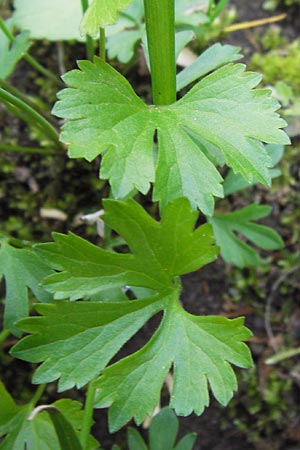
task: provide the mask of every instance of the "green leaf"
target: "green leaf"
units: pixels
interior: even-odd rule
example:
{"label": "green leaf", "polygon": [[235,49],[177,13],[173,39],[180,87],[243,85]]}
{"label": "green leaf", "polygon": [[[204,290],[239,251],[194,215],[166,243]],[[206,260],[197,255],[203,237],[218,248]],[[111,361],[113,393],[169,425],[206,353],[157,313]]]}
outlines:
{"label": "green leaf", "polygon": [[[152,289],[158,293],[148,298],[118,303],[110,302],[97,303],[87,302],[57,302],[53,304],[40,304],[35,308],[43,317],[30,317],[19,322],[18,327],[30,334],[13,347],[13,355],[32,362],[42,362],[34,376],[34,383],[50,382],[59,379],[59,390],[69,389],[75,385],[81,387],[96,376],[102,374],[98,382],[97,407],[110,406],[110,430],[117,430],[133,417],[139,424],[152,412],[159,398],[164,379],[172,364],[174,369],[174,387],[171,404],[178,414],[188,415],[193,411],[200,415],[208,402],[208,382],[215,397],[223,404],[227,403],[236,389],[236,379],[229,363],[248,368],[252,364],[248,348],[241,341],[249,337],[250,333],[243,325],[243,319],[229,320],[222,317],[196,317],[185,312],[179,304],[180,286],[177,276],[197,269],[215,258],[218,250],[212,243],[211,227],[205,225],[193,230],[198,217],[185,197],[172,202],[165,209],[160,223],[155,221],[133,200],[125,202],[106,200],[104,219],[108,226],[122,236],[128,244],[132,253],[120,254],[103,250],[73,235],[66,236],[58,235],[55,243],[40,245],[39,249],[44,258],[59,272],[46,280],[47,287],[61,296],[69,295],[85,285],[85,295],[89,296],[89,282],[91,291],[109,285],[116,286],[133,284]],[[137,352],[106,367],[124,344],[154,315],[160,311],[164,311],[163,321],[147,344]]]}
{"label": "green leaf", "polygon": [[242,58],[242,54],[239,54],[240,48],[235,46],[229,45],[223,45],[218,42],[207,49],[189,66],[185,68],[180,72],[178,73],[176,78],[177,84],[177,91],[181,91],[180,90],[196,80],[201,78],[216,69],[224,65]]}
{"label": "green leaf", "polygon": [[[180,101],[168,106],[148,106],[136,95],[126,79],[100,59],[96,58],[94,63],[83,61],[78,63],[80,70],[74,70],[64,76],[64,80],[70,87],[60,92],[53,112],[58,116],[67,119],[61,135],[61,140],[69,145],[69,157],[83,157],[90,161],[104,152],[100,174],[102,178],[109,179],[114,197],[123,198],[136,189],[145,194],[150,189],[150,183],[154,182],[153,200],[159,200],[162,208],[173,199],[184,196],[188,197],[194,207],[199,207],[206,215],[212,215],[214,204],[213,196],[223,197],[220,174],[205,153],[210,151],[207,142],[221,151],[228,165],[250,182],[255,179],[265,184],[270,184],[269,167],[272,161],[259,141],[282,144],[290,142],[287,136],[281,129],[286,123],[273,112],[280,106],[271,96],[269,91],[252,89],[260,82],[260,76],[252,73],[244,73],[245,67],[240,64],[224,66],[201,80]],[[158,159],[154,158],[153,141],[156,131],[158,135]],[[199,144],[191,137],[197,135]]]}
{"label": "green leaf", "polygon": [[252,266],[257,266],[259,263],[259,256],[257,252],[247,244],[241,240],[234,232],[240,233],[259,247],[266,250],[273,250],[283,247],[283,242],[277,232],[266,226],[253,223],[254,220],[260,219],[269,215],[271,211],[271,207],[256,204],[254,203],[238,211],[231,213],[214,215],[211,221],[218,246],[220,246],[222,256],[227,263],[232,262],[239,267]]}
{"label": "green leaf", "polygon": [[120,62],[125,64],[129,62],[134,56],[136,47],[144,34],[144,30],[127,30],[125,31],[121,31],[112,35],[107,38],[107,50],[108,58],[111,59],[117,58]]}
{"label": "green leaf", "polygon": [[4,238],[0,244],[0,280],[4,275],[6,287],[6,294],[4,318],[4,327],[9,329],[13,333],[19,337],[20,331],[14,325],[16,321],[27,316],[29,311],[28,298],[28,287],[38,300],[45,302],[51,301],[52,297],[40,284],[43,278],[44,278],[53,272],[39,257],[30,246],[23,248],[16,248],[11,245],[8,240]]}
{"label": "green leaf", "polygon": [[0,400],[1,404],[0,413],[0,436],[1,436],[5,433],[6,425],[6,424],[11,423],[10,422],[18,411],[18,408],[14,401],[6,389],[3,383],[0,380]]}
{"label": "green leaf", "polygon": [[188,434],[182,438],[176,446],[174,450],[192,450],[196,439],[197,438],[197,434],[195,433],[190,433]]}
{"label": "green leaf", "polygon": [[29,33],[25,31],[16,36],[12,44],[2,31],[0,29],[0,78],[5,79],[14,71],[16,65],[30,47],[30,43],[28,39]]}
{"label": "green leaf", "polygon": [[52,41],[77,39],[75,40],[84,40],[80,33],[80,24],[83,14],[80,0],[42,0],[14,0],[14,6],[13,21],[16,26],[22,30],[28,30],[32,39],[47,39]]}
{"label": "green leaf", "polygon": [[53,269],[61,271],[52,275],[46,279],[44,285],[58,299],[70,298],[74,300],[87,297],[110,288],[121,288],[127,286],[134,286],[152,289],[153,291],[162,292],[169,287],[173,287],[173,280],[174,276],[191,272],[214,260],[219,252],[213,244],[211,225],[205,224],[193,231],[197,217],[197,213],[192,211],[187,199],[182,198],[172,202],[165,210],[160,224],[151,218],[140,205],[132,200],[125,202],[108,200],[104,201],[105,213],[103,219],[107,225],[116,231],[125,239],[131,250],[131,254],[121,254],[106,251],[73,234],[66,235],[58,234],[53,235],[55,242],[35,246],[41,257],[51,265]]}
{"label": "green leaf", "polygon": [[150,450],[172,450],[175,443],[179,427],[178,420],[174,413],[171,409],[167,408],[163,408],[152,420],[149,430],[149,442]]}
{"label": "green leaf", "polygon": [[127,427],[127,436],[128,446],[129,450],[148,450],[148,448],[139,432],[135,429],[131,427]]}
{"label": "green leaf", "polygon": [[174,408],[178,415],[188,415],[194,411],[197,415],[201,414],[209,402],[208,381],[212,392],[219,402],[224,405],[228,403],[237,387],[235,375],[229,363],[244,367],[251,367],[251,358],[248,348],[239,341],[249,338],[251,334],[243,325],[243,319],[229,320],[225,318],[216,316],[200,317],[192,316],[185,312],[176,301],[177,293],[165,300],[165,313],[161,324],[150,340],[142,349],[110,366],[105,369],[97,384],[99,391],[96,400],[96,407],[105,407],[110,406],[109,415],[110,431],[115,431],[125,424],[132,416],[139,425],[152,411],[159,399],[162,385],[165,377],[173,364],[174,372],[174,385],[170,406]]}
{"label": "green leaf", "polygon": [[80,443],[79,439],[74,429],[70,423],[58,409],[50,408],[45,410],[54,426],[60,445],[61,450],[84,450]]}
{"label": "green leaf", "polygon": [[116,24],[106,27],[106,34],[107,38],[106,42],[107,54],[109,59],[117,58],[121,63],[128,63],[133,58],[137,46],[142,37],[145,32],[145,26],[142,24],[144,15],[143,0],[133,0],[127,9],[123,14],[119,14],[119,18]]}
{"label": "green leaf", "polygon": [[24,448],[28,448],[28,450],[51,450],[60,448],[55,432],[51,424],[42,415],[35,421],[30,422],[28,419],[32,409],[31,405],[17,406],[6,390],[2,383],[0,383],[0,436],[2,439],[0,446],[0,450],[24,450]]}
{"label": "green leaf", "polygon": [[[255,179],[250,183],[246,180],[239,174],[235,174],[232,169],[230,169],[225,179],[223,184],[224,192],[225,196],[229,195],[249,187],[257,183]],[[269,170],[270,176],[272,179],[281,175],[281,170],[273,168],[281,159],[284,151],[284,146],[282,145],[268,144],[265,148],[272,161],[272,166]]]}
{"label": "green leaf", "polygon": [[95,37],[99,34],[100,27],[104,28],[105,26],[114,24],[116,22],[117,18],[118,11],[126,8],[132,0],[115,0],[112,4],[111,0],[91,0],[89,7],[85,13],[83,19],[81,26],[82,33],[88,34]]}
{"label": "green leaf", "polygon": [[[73,450],[81,447],[69,446],[66,440],[62,445],[62,440],[57,437],[56,429],[58,428],[57,421],[64,425],[64,430],[60,429],[60,436],[72,431],[73,435],[73,441],[78,443],[78,438],[81,426],[83,415],[82,406],[79,402],[68,399],[60,400],[48,406],[53,410],[55,407],[56,415],[54,419],[56,426],[53,425],[52,420],[47,412],[43,411],[36,415],[32,419],[33,406],[29,404],[21,406],[17,405],[6,390],[3,384],[0,381],[0,436],[2,439],[0,446],[0,450],[24,450],[24,448],[31,450],[56,450],[60,449],[65,450],[69,448]],[[97,443],[93,437],[90,437],[87,450],[95,450],[97,447]]]}
{"label": "green leaf", "polygon": [[178,28],[186,29],[190,27],[198,29],[200,24],[204,24],[208,22],[208,17],[205,12],[207,9],[208,4],[208,0],[175,0],[175,21]]}
{"label": "green leaf", "polygon": [[19,323],[23,330],[33,334],[25,338],[14,347],[13,354],[19,358],[36,362],[45,361],[37,370],[33,378],[33,383],[41,383],[53,381],[59,378],[59,391],[70,389],[75,385],[80,388],[90,381],[93,377],[97,376],[110,360],[119,350],[144,324],[148,319],[161,309],[160,297],[156,297],[132,302],[112,303],[98,303],[80,302],[76,303],[60,302],[50,305],[41,304],[36,307],[37,311],[45,317],[35,317],[26,319]]}

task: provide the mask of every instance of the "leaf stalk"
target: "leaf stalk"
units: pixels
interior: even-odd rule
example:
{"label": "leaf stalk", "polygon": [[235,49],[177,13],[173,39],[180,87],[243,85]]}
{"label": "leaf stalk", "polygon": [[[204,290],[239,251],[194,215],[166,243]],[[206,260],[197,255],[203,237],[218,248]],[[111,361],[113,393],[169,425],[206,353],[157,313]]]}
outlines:
{"label": "leaf stalk", "polygon": [[0,88],[0,98],[4,103],[8,103],[18,108],[22,111],[28,115],[28,122],[34,126],[38,125],[51,140],[57,144],[59,143],[58,138],[58,133],[54,127],[40,114],[30,106],[21,99],[6,91],[2,88]]}
{"label": "leaf stalk", "polygon": [[[87,58],[92,61],[94,57],[94,43],[92,37],[88,35],[86,35],[86,50]],[[83,14],[85,13],[89,6],[89,4],[88,0],[81,0],[81,3]]]}
{"label": "leaf stalk", "polygon": [[88,388],[87,392],[83,419],[80,439],[81,443],[82,446],[84,450],[88,448],[88,442],[91,429],[93,421],[93,417],[94,401],[96,389],[95,380],[93,380],[88,384]]}

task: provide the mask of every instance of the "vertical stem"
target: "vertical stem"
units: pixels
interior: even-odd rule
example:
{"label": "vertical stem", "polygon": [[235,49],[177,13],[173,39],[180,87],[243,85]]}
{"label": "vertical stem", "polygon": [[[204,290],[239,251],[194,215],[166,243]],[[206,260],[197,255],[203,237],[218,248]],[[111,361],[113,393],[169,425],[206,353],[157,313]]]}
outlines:
{"label": "vertical stem", "polygon": [[215,4],[214,0],[209,0],[208,8],[207,13],[209,17],[211,16],[213,9],[215,5]]}
{"label": "vertical stem", "polygon": [[4,342],[9,335],[10,334],[10,330],[6,329],[3,329],[0,333],[0,343]]}
{"label": "vertical stem", "polygon": [[100,27],[100,37],[99,48],[99,52],[100,56],[103,60],[104,62],[106,59],[106,51],[105,32],[105,28]]}
{"label": "vertical stem", "polygon": [[[88,35],[86,35],[86,46],[87,58],[92,61],[94,57],[94,45],[92,37]],[[81,0],[81,4],[83,13],[85,13],[89,6],[89,4],[88,0]]]}
{"label": "vertical stem", "polygon": [[167,105],[176,101],[176,73],[175,50],[175,23],[174,0],[144,0],[146,28],[148,44],[151,72],[153,102],[157,105]]}
{"label": "vertical stem", "polygon": [[93,420],[94,399],[95,395],[96,387],[93,379],[89,384],[86,399],[84,411],[83,421],[82,425],[81,434],[80,438],[83,449],[86,450]]}
{"label": "vertical stem", "polygon": [[46,387],[46,384],[43,384],[39,385],[30,403],[34,406],[36,405],[43,393]]}

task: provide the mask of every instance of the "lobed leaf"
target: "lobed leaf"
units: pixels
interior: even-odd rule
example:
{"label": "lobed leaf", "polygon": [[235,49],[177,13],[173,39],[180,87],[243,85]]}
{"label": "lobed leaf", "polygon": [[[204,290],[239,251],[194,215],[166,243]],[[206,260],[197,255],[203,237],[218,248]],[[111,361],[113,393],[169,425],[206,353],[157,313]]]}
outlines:
{"label": "lobed leaf", "polygon": [[45,302],[51,301],[52,297],[40,284],[43,278],[49,275],[52,271],[40,258],[31,247],[21,248],[16,248],[10,244],[8,238],[3,238],[0,242],[0,280],[4,276],[6,289],[6,295],[4,317],[4,327],[9,329],[14,334],[19,336],[20,332],[14,325],[16,321],[27,316],[29,311],[28,296],[28,287],[38,300]]}
{"label": "lobed leaf", "polygon": [[226,64],[233,62],[242,58],[242,54],[239,54],[240,48],[235,46],[229,45],[223,45],[218,42],[207,49],[190,65],[177,74],[176,79],[177,91],[179,91],[191,83],[201,78],[211,72]]}
{"label": "lobed leaf", "polygon": [[105,212],[103,219],[106,224],[124,238],[131,250],[130,254],[108,252],[73,234],[65,235],[54,233],[55,242],[35,246],[41,257],[50,264],[53,269],[61,271],[47,278],[44,285],[58,299],[69,298],[73,300],[90,297],[109,288],[121,288],[127,285],[148,288],[158,292],[163,292],[167,289],[173,288],[173,277],[193,271],[214,260],[218,252],[218,248],[214,246],[211,226],[206,224],[193,231],[197,218],[197,213],[192,211],[187,199],[182,198],[174,201],[166,207],[160,223],[151,218],[140,205],[132,200],[125,202],[108,200],[104,200]]}
{"label": "lobed leaf", "polygon": [[108,25],[111,25],[115,23],[117,19],[118,11],[126,8],[132,0],[115,0],[112,4],[111,0],[91,0],[88,8],[84,15],[81,25],[81,30],[84,34],[88,34],[94,37],[98,36],[100,27],[104,28]]}
{"label": "lobed leaf", "polygon": [[[246,180],[239,174],[235,174],[231,168],[227,174],[223,184],[224,192],[225,196],[229,195],[244,189],[250,187],[255,184],[256,184],[256,180],[252,180],[250,183]],[[284,150],[284,146],[282,145],[268,144],[265,148],[268,154],[272,161],[272,166],[269,170],[271,179],[275,178],[281,175],[281,171],[273,167],[278,163],[282,157]]]}
{"label": "lobed leaf", "polygon": [[[152,412],[159,398],[164,378],[172,366],[174,370],[174,389],[172,394],[171,405],[178,414],[188,415],[193,411],[200,415],[208,402],[208,382],[215,397],[224,405],[228,402],[236,388],[236,380],[230,364],[247,367],[252,363],[248,348],[241,342],[251,335],[243,325],[243,319],[230,320],[220,317],[196,317],[185,312],[179,304],[180,286],[178,276],[197,269],[215,258],[218,250],[213,244],[211,227],[207,224],[193,230],[198,216],[185,197],[172,202],[166,206],[160,222],[155,221],[133,200],[126,201],[106,200],[104,219],[108,225],[125,239],[132,253],[120,254],[103,250],[73,235],[55,235],[56,242],[37,246],[42,256],[58,272],[46,280],[46,286],[61,299],[80,291],[88,297],[98,289],[125,284],[151,288],[156,294],[139,300],[116,302],[59,302],[37,305],[36,309],[42,316],[24,319],[18,323],[19,328],[30,334],[15,345],[13,349],[14,355],[27,361],[42,363],[36,371],[33,381],[38,384],[59,379],[59,390],[69,389],[75,385],[80,387],[99,375],[97,401],[97,407],[110,406],[110,428],[115,431],[133,417],[140,424]],[[163,310],[163,321],[146,345],[136,352],[114,364],[108,365],[122,347],[149,319]]]}
{"label": "lobed leaf", "polygon": [[[5,79],[9,77],[14,70],[19,60],[20,60],[30,47],[31,43],[29,41],[29,33],[26,31],[24,31],[15,37],[12,44],[4,33],[0,29],[0,78]],[[11,21],[7,21],[6,25],[10,28]]]}
{"label": "lobed leaf", "polygon": [[32,335],[26,337],[15,346],[13,350],[14,356],[25,360],[44,363],[37,370],[33,379],[34,384],[54,381],[59,378],[59,391],[70,389],[75,385],[81,387],[97,376],[110,360],[119,350],[144,324],[149,318],[161,309],[160,296],[147,299],[139,300],[133,302],[111,303],[99,303],[81,302],[75,303],[57,302],[53,305],[37,305],[36,310],[44,316],[25,319],[19,322],[19,327]]}
{"label": "lobed leaf", "polygon": [[[208,75],[197,83],[181,100],[169,106],[146,106],[134,92],[127,80],[97,57],[94,63],[86,61],[79,62],[79,70],[70,71],[63,79],[70,87],[60,92],[53,111],[57,116],[67,119],[61,135],[61,140],[69,145],[69,157],[83,157],[90,161],[104,152],[100,176],[109,180],[115,198],[124,198],[136,189],[145,194],[154,182],[153,200],[158,200],[163,207],[173,199],[184,196],[188,197],[193,207],[198,207],[207,215],[212,215],[214,207],[214,196],[223,197],[223,190],[221,184],[222,178],[212,162],[215,150],[221,152],[228,166],[241,175],[250,183],[253,179],[269,185],[271,179],[269,169],[272,162],[260,141],[268,143],[285,144],[290,140],[281,129],[286,123],[274,112],[279,106],[268,90],[254,90],[260,80],[260,76],[253,73],[244,73],[245,67],[240,64],[229,64]],[[158,156],[156,160],[153,148],[153,139],[157,131],[158,137]]]}
{"label": "lobed leaf", "polygon": [[162,323],[150,340],[142,349],[105,369],[97,384],[99,391],[96,397],[96,407],[110,407],[109,414],[110,429],[114,431],[120,428],[133,416],[138,425],[152,412],[159,398],[162,385],[166,375],[172,366],[174,370],[174,385],[171,401],[171,405],[178,415],[188,415],[193,411],[199,416],[209,403],[208,382],[214,395],[221,404],[226,405],[231,398],[237,387],[235,375],[229,363],[244,367],[251,367],[251,358],[248,348],[239,341],[249,338],[251,334],[243,325],[243,319],[229,320],[222,317],[197,317],[188,315],[178,304],[175,298],[169,300]]}
{"label": "lobed leaf", "polygon": [[270,214],[271,208],[268,206],[259,205],[254,203],[235,212],[224,214],[218,214],[212,217],[211,222],[217,242],[220,247],[222,256],[226,262],[234,262],[238,267],[255,266],[259,265],[259,256],[257,251],[241,240],[234,232],[237,232],[242,234],[257,246],[265,250],[273,250],[283,247],[283,242],[277,232],[269,227],[252,222],[262,218]]}

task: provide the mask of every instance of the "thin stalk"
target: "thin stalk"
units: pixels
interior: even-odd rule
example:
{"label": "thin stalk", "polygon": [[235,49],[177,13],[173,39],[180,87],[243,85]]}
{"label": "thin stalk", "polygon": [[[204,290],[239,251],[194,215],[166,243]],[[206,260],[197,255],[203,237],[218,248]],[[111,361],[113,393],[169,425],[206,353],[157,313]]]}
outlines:
{"label": "thin stalk", "polygon": [[16,97],[17,97],[25,103],[27,103],[30,107],[34,109],[42,115],[50,122],[54,123],[53,118],[51,117],[46,113],[36,106],[34,102],[33,102],[20,91],[2,78],[0,78],[0,88],[4,89],[8,92]]}
{"label": "thin stalk", "polygon": [[57,153],[56,149],[37,147],[29,147],[25,146],[0,144],[0,152],[3,151],[11,151],[23,153],[36,154],[49,155],[53,155]]}
{"label": "thin stalk", "polygon": [[10,330],[6,329],[3,329],[0,333],[0,343],[4,342],[9,335],[10,334]]}
{"label": "thin stalk", "polygon": [[226,6],[228,4],[229,0],[220,0],[213,10],[209,16],[210,16],[210,23],[214,23],[213,22],[218,16]]}
{"label": "thin stalk", "polygon": [[43,384],[39,385],[33,397],[32,398],[30,403],[34,406],[37,404],[41,397],[46,387],[46,384]]}
{"label": "thin stalk", "polygon": [[32,125],[35,125],[35,122],[41,127],[46,135],[53,141],[57,144],[58,142],[58,133],[52,125],[40,114],[20,99],[1,88],[0,89],[0,99],[4,101],[4,102],[8,102],[15,106],[19,108],[29,116]]}
{"label": "thin stalk", "polygon": [[210,17],[214,8],[215,4],[214,0],[209,0],[208,8],[207,11],[207,15]]}
{"label": "thin stalk", "polygon": [[89,384],[86,399],[83,418],[81,433],[80,439],[82,446],[84,450],[87,449],[89,437],[93,420],[94,399],[96,390],[96,388],[94,380],[92,380]]}
{"label": "thin stalk", "polygon": [[151,71],[152,91],[153,101],[155,105],[167,105],[176,101],[176,74],[175,51],[175,35],[174,0],[144,0],[146,28],[148,44]]}
{"label": "thin stalk", "polygon": [[100,27],[100,32],[99,49],[99,54],[103,61],[106,61],[106,47],[105,32],[105,28]]}
{"label": "thin stalk", "polygon": [[[41,65],[37,60],[27,53],[25,53],[23,57],[32,67],[40,73],[52,80],[56,84],[60,86],[64,86],[63,85],[62,81],[58,78],[50,71]],[[0,28],[9,40],[12,42],[15,40],[14,36],[7,27],[3,19],[0,16]]]}
{"label": "thin stalk", "polygon": [[24,56],[24,58],[35,70],[48,78],[60,87],[64,86],[63,82],[55,75],[50,71],[40,64],[37,60],[27,53]]}
{"label": "thin stalk", "polygon": [[[2,99],[3,106],[4,104],[6,108],[6,109],[11,112],[14,116],[27,123],[31,125],[35,125],[37,124],[32,124],[32,122],[30,118],[23,112],[15,106],[8,102]],[[39,129],[41,128],[39,127],[38,127]]]}
{"label": "thin stalk", "polygon": [[[92,37],[88,35],[86,35],[86,50],[87,58],[92,61],[94,57],[94,43]],[[89,4],[88,0],[81,0],[81,3],[83,14],[85,13],[89,6]]]}

